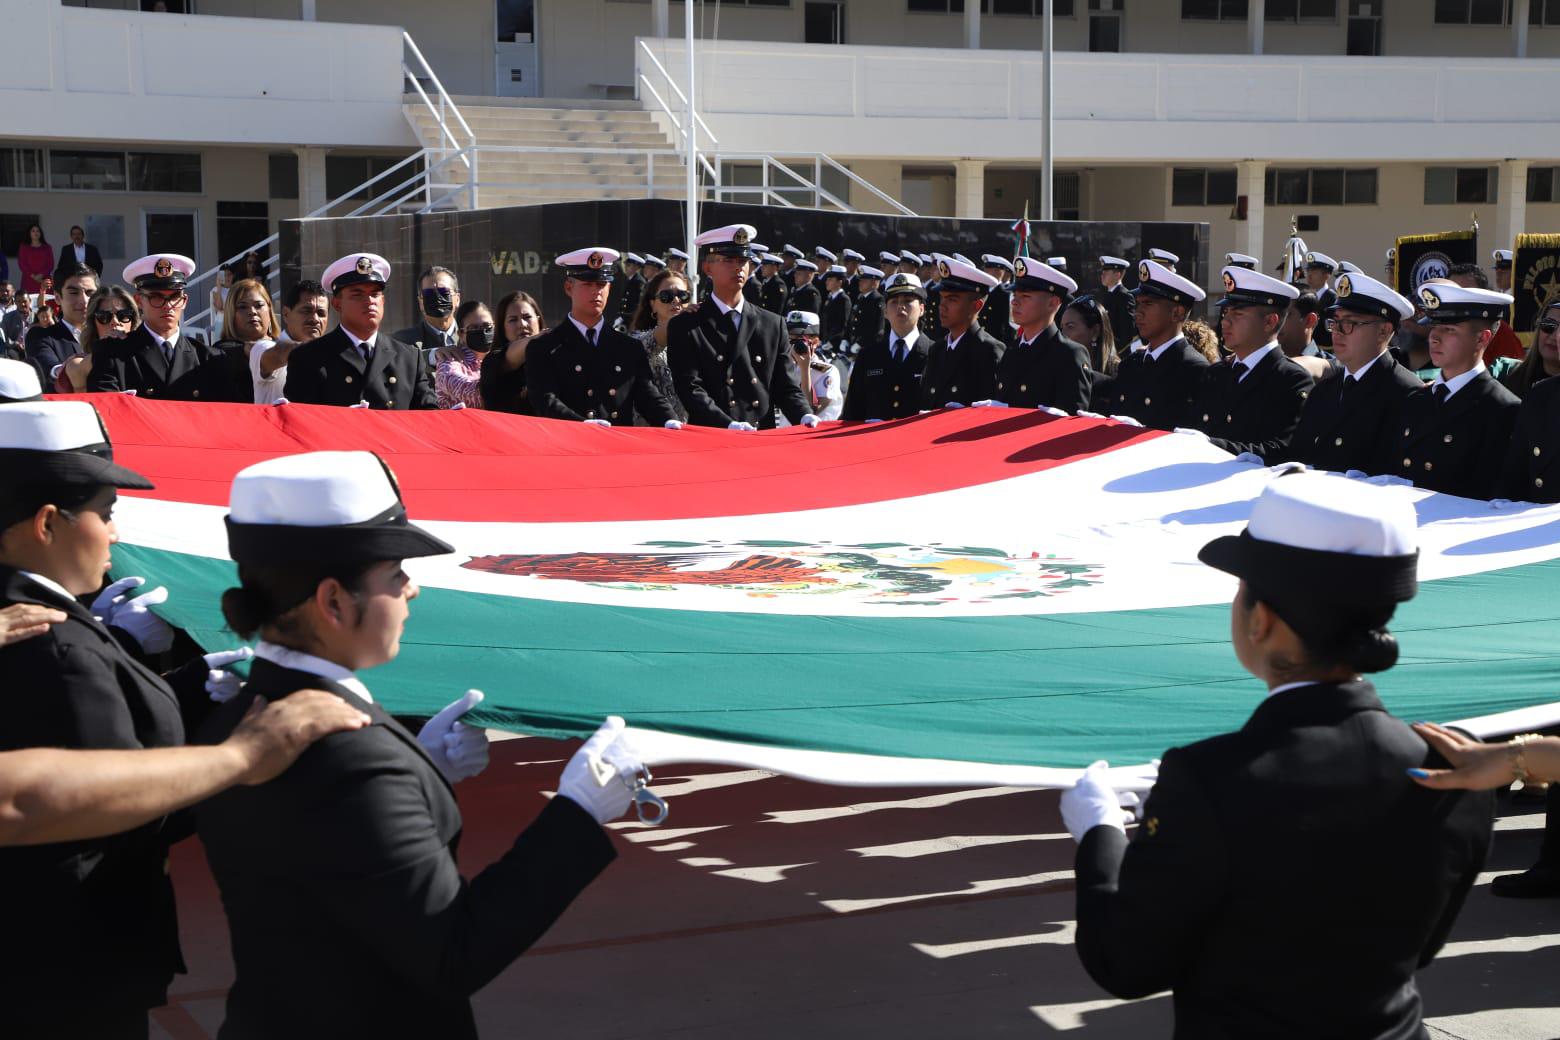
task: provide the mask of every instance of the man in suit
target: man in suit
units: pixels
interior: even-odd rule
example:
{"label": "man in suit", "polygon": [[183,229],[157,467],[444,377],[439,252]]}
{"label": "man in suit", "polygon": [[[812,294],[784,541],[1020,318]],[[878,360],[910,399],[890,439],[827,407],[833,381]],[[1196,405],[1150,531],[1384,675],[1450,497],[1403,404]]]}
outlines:
{"label": "man in suit", "polygon": [[695,241],[704,251],[700,266],[713,285],[710,295],[696,308],[673,318],[668,329],[668,361],[683,404],[692,424],[738,430],[768,429],[775,425],[774,411],[778,407],[792,425],[816,426],[819,418],[809,411],[790,352],[783,319],[768,310],[749,306],[740,291],[753,261],[750,246],[755,229],[738,223],[704,232]]}
{"label": "man in suit", "polygon": [[985,254],[982,259],[983,270],[999,282],[989,295],[981,313],[981,327],[1008,347],[1014,342],[1015,334],[1012,312],[1012,299],[1014,275],[1014,266],[1012,261],[994,254]]}
{"label": "man in suit", "polygon": [[1076,857],[1077,951],[1091,977],[1114,996],[1132,998],[1172,990],[1176,1036],[1292,1038],[1425,1036],[1414,975],[1439,952],[1486,859],[1492,828],[1492,794],[1420,788],[1407,773],[1442,761],[1409,726],[1390,716],[1364,673],[1386,670],[1397,660],[1397,643],[1386,629],[1397,604],[1416,593],[1417,531],[1412,503],[1387,491],[1323,475],[1299,473],[1273,480],[1254,505],[1246,531],[1207,544],[1200,559],[1241,579],[1230,611],[1235,657],[1268,689],[1243,728],[1165,752],[1134,839],[1101,762],[1061,799],[1063,818],[1079,845]]}
{"label": "man in suit", "polygon": [[1183,338],[1182,327],[1192,306],[1207,296],[1202,288],[1151,259],[1138,264],[1139,285],[1134,291],[1134,320],[1141,346],[1135,351],[1123,352],[1116,379],[1101,387],[1094,410],[1102,413],[1129,415],[1148,427],[1170,430],[1182,423],[1209,362]]}
{"label": "man in suit", "polygon": [[188,301],[186,285],[196,266],[190,258],[175,254],[155,254],[137,259],[125,268],[123,278],[134,285],[143,322],[122,339],[101,339],[94,349],[87,384],[88,392],[136,392],[139,396],[156,400],[202,401],[235,401],[234,360],[226,350],[205,343],[199,337],[183,332],[180,326]]}
{"label": "man in suit", "polygon": [[571,303],[567,318],[530,341],[525,368],[528,396],[536,416],[585,422],[602,426],[634,426],[636,413],[648,424],[681,429],[675,410],[662,396],[649,367],[648,357],[641,342],[609,327],[604,316],[618,253],[600,246],[576,250],[557,257],[554,264],[565,272],[564,290]]}
{"label": "man in suit", "polygon": [[883,337],[885,327],[884,298],[879,290],[883,276],[882,270],[875,267],[863,265],[858,274],[858,292],[852,309],[850,325],[845,339],[858,351],[879,340]]}
{"label": "man in suit", "polygon": [[61,307],[59,319],[48,325],[35,325],[28,329],[22,342],[22,354],[38,371],[40,380],[45,386],[54,387],[54,375],[60,366],[84,353],[80,345],[80,338],[91,318],[87,313],[87,304],[99,286],[98,275],[90,268],[80,265],[64,273],[64,278],[56,277],[57,295]]}
{"label": "man in suit", "polygon": [[384,311],[384,289],[391,276],[390,263],[375,254],[351,254],[330,264],[321,280],[331,293],[331,307],[338,313],[338,328],[293,350],[289,357],[286,395],[291,402],[398,410],[420,410],[437,408],[424,353],[379,331]]}
{"label": "man in suit", "polygon": [[1101,266],[1099,290],[1093,294],[1105,309],[1109,318],[1118,353],[1126,354],[1127,346],[1136,335],[1134,320],[1134,297],[1123,284],[1124,274],[1130,265],[1126,260],[1115,256],[1101,255],[1098,260]]}
{"label": "man in suit", "polygon": [[1012,313],[1019,326],[1016,343],[1006,347],[997,369],[996,399],[989,403],[1023,408],[1050,407],[1073,413],[1089,409],[1092,382],[1087,349],[1062,335],[1054,320],[1078,284],[1065,273],[1032,258],[1020,257],[1013,262],[1015,277],[1012,295]]}
{"label": "man in suit", "polygon": [[[422,740],[389,716],[356,673],[393,659],[417,586],[402,572],[403,559],[448,553],[451,547],[410,524],[390,473],[371,452],[329,452],[274,458],[242,470],[234,480],[227,529],[241,584],[224,594],[224,615],[236,630],[259,637],[249,683],[200,731],[204,740],[220,740],[251,705],[284,701],[306,686],[325,690],[371,718],[371,726],[322,739],[277,781],[228,791],[196,808],[197,825],[229,920],[236,971],[220,1036],[236,1040],[293,1035],[476,1038],[469,998],[533,944],[616,855],[603,825],[627,811],[641,766],[620,738],[622,719],[611,720],[569,760],[553,798],[503,855],[468,882],[461,875],[456,855],[463,822],[445,767]],[[473,691],[455,705],[479,702]]]}
{"label": "man in suit", "polygon": [[[1323,314],[1336,303],[1337,295],[1331,286],[1330,281],[1338,267],[1337,261],[1323,253],[1312,251],[1305,254],[1304,275],[1307,288],[1317,296],[1317,310]],[[1325,327],[1319,327],[1313,335],[1313,340],[1321,348],[1330,349],[1332,344],[1331,335]]]}
{"label": "man in suit", "polygon": [[897,272],[888,277],[884,285],[884,307],[887,317],[888,333],[861,343],[861,350],[853,365],[841,419],[849,421],[898,419],[918,414],[921,406],[920,383],[931,341],[919,329],[925,302],[925,291],[917,275]]}
{"label": "man in suit", "polygon": [[79,225],[71,227],[69,235],[70,241],[61,248],[54,275],[55,283],[60,283],[68,273],[81,266],[88,266],[101,279],[103,268],[103,260],[96,246],[86,242],[83,228]]}
{"label": "man in suit", "polygon": [[1503,470],[1521,401],[1488,373],[1482,359],[1497,326],[1509,312],[1513,299],[1510,295],[1436,280],[1422,285],[1417,293],[1430,323],[1430,356],[1440,373],[1431,385],[1412,392],[1401,402],[1385,470],[1426,489],[1469,498],[1490,499],[1500,491]]}
{"label": "man in suit", "polygon": [[413,346],[431,358],[432,352],[442,347],[458,347],[460,340],[460,333],[453,316],[461,301],[461,294],[457,278],[449,269],[439,266],[428,267],[420,276],[418,305],[422,317],[418,324],[398,331],[393,335],[393,339]]}
{"label": "man in suit", "polygon": [[837,351],[842,350],[849,341],[848,335],[854,308],[851,297],[846,289],[846,273],[844,267],[836,265],[828,269],[824,281],[826,295],[821,313],[821,340]]}
{"label": "man in suit", "polygon": [[1226,294],[1220,301],[1224,344],[1234,355],[1205,370],[1183,428],[1235,455],[1254,455],[1258,461],[1283,451],[1288,445],[1313,384],[1311,375],[1285,355],[1277,340],[1278,331],[1299,291],[1293,286],[1256,271],[1230,265],[1222,273]]}
{"label": "man in suit", "polygon": [[1423,386],[1419,378],[1396,362],[1389,347],[1398,323],[1414,316],[1413,304],[1382,282],[1356,272],[1338,277],[1338,301],[1327,318],[1337,364],[1308,396],[1288,448],[1262,456],[1266,464],[1295,460],[1322,471],[1379,473],[1382,461],[1382,446],[1389,441],[1402,400]]}
{"label": "man in suit", "polygon": [[792,266],[792,285],[787,295],[786,310],[801,310],[816,313],[822,308],[822,296],[814,280],[819,267],[814,262],[804,259],[798,259]]}
{"label": "man in suit", "polygon": [[979,327],[979,316],[988,294],[996,284],[996,279],[977,268],[951,257],[934,253],[940,288],[939,316],[945,339],[930,344],[921,382],[921,408],[935,409],[951,405],[960,407],[995,397],[996,372],[1003,353],[1003,344]]}
{"label": "man in suit", "polygon": [[12,318],[18,311],[14,284],[8,280],[0,280],[0,349],[14,351],[14,360],[23,357],[22,346],[23,333],[21,320]]}

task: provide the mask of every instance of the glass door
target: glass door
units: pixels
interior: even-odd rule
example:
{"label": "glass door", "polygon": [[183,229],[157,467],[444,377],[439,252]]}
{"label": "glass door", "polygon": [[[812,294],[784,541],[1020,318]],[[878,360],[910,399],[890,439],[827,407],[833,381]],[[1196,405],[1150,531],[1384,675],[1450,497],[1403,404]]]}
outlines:
{"label": "glass door", "polygon": [[198,211],[191,209],[145,209],[143,213],[143,238],[144,254],[163,253],[176,253],[194,259],[199,270],[198,244],[199,238]]}
{"label": "glass door", "polygon": [[534,0],[495,0],[495,95],[511,97],[539,97],[540,89]]}
{"label": "glass door", "polygon": [[804,42],[811,44],[842,44],[844,40],[844,0],[809,0],[805,3],[804,14]]}

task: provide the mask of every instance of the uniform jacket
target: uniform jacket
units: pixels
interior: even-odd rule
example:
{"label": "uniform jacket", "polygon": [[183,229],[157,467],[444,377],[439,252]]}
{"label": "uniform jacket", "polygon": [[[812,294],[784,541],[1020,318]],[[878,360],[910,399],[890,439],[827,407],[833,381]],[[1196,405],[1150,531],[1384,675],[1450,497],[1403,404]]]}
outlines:
{"label": "uniform jacket", "polygon": [[1133,841],[1111,826],[1091,828],[1077,849],[1077,950],[1090,976],[1111,994],[1129,999],[1172,988],[1178,1038],[1365,1038],[1399,1040],[1425,1037],[1414,973],[1438,952],[1485,859],[1492,829],[1493,794],[1486,792],[1439,792],[1416,786],[1404,773],[1410,767],[1442,764],[1408,726],[1388,715],[1369,681],[1292,688],[1263,700],[1242,729],[1166,752]]}
{"label": "uniform jacket", "polygon": [[823,342],[839,346],[849,341],[849,333],[854,309],[851,298],[844,290],[831,294],[825,302],[821,314],[820,338]]}
{"label": "uniform jacket", "polygon": [[995,398],[1015,407],[1033,408],[1043,405],[1071,412],[1089,409],[1092,381],[1086,348],[1062,335],[1053,323],[1048,326],[1027,346],[1020,341],[1006,347],[997,369]]}
{"label": "uniform jacket", "polygon": [[979,315],[979,323],[984,330],[1004,344],[1009,346],[1017,341],[1017,332],[1010,323],[1011,307],[1011,290],[1003,285],[991,290]]}
{"label": "uniform jacket", "polygon": [[942,326],[940,320],[940,281],[934,281],[924,284],[926,296],[920,328],[923,334],[935,338],[946,336],[946,331]]}
{"label": "uniform jacket", "polygon": [[793,286],[789,291],[785,311],[798,310],[819,313],[821,318],[822,299],[821,290],[815,282],[809,282],[805,285],[798,287]]}
{"label": "uniform jacket", "polygon": [[380,331],[371,360],[365,361],[344,330],[339,327],[317,339],[294,349],[289,359],[286,395],[293,403],[350,406],[365,400],[371,408],[402,410],[437,408],[424,352]]}
{"label": "uniform jacket", "polygon": [[642,275],[636,272],[623,280],[623,285],[618,313],[626,327],[632,320],[641,300],[646,283]]}
{"label": "uniform jacket", "polygon": [[92,367],[87,384],[88,392],[118,392],[135,389],[140,397],[156,400],[193,401],[231,401],[235,400],[233,379],[234,363],[228,352],[182,330],[178,333],[171,365],[143,323],[121,339],[102,339],[94,344]]}
{"label": "uniform jacket", "polygon": [[678,417],[675,411],[663,397],[652,375],[643,343],[602,324],[597,346],[592,347],[568,317],[551,329],[530,340],[524,365],[532,414],[544,417],[575,420],[606,419],[615,425],[634,426],[636,409],[648,424],[659,425]]}
{"label": "uniform jacket", "polygon": [[748,302],[757,306],[763,306],[763,291],[764,281],[755,273],[749,277],[743,284],[742,292],[744,297]]}
{"label": "uniform jacket", "polygon": [[1332,345],[1332,335],[1326,325],[1326,311],[1337,303],[1337,293],[1330,287],[1317,294],[1318,306],[1321,318],[1317,323],[1312,335],[1312,341],[1318,346],[1329,350]]}
{"label": "uniform jacket", "polygon": [[[522,363],[517,369],[507,369],[503,363],[506,350],[496,347],[489,351],[483,361],[480,373],[479,384],[484,409],[516,414],[531,414],[527,387],[526,364]],[[527,344],[527,360],[531,356]]]}
{"label": "uniform jacket", "polygon": [[886,335],[888,330],[884,310],[884,299],[879,291],[857,295],[851,315],[851,323],[846,337],[848,341],[863,347],[875,342]]}
{"label": "uniform jacket", "polygon": [[1510,442],[1521,402],[1484,370],[1442,404],[1437,402],[1429,385],[1414,391],[1402,400],[1386,446],[1387,455],[1378,471],[1409,478],[1418,487],[1467,498],[1490,499],[1501,489],[1503,460],[1509,458]]}
{"label": "uniform jacket", "polygon": [[229,919],[236,978],[229,992],[220,1038],[477,1037],[468,999],[538,940],[615,855],[609,839],[587,812],[566,798],[554,798],[504,855],[468,882],[461,877],[455,856],[463,822],[452,790],[413,736],[379,706],[317,676],[256,659],[244,692],[215,714],[202,739],[222,740],[255,697],[276,701],[304,687],[331,691],[371,717],[372,726],[327,737],[313,745],[286,773],[264,785],[235,787],[196,807],[197,825]]}
{"label": "uniform jacket", "polygon": [[1308,372],[1290,359],[1275,344],[1240,381],[1235,376],[1232,358],[1206,368],[1193,404],[1182,425],[1205,431],[1215,445],[1234,454],[1249,452],[1263,457],[1283,451],[1288,445],[1314,381]]}
{"label": "uniform jacket", "polygon": [[845,401],[840,419],[850,421],[873,419],[897,419],[917,414],[922,406],[920,384],[931,340],[919,334],[902,363],[894,361],[890,347],[891,331],[878,340],[864,345],[853,366]]}
{"label": "uniform jacket", "polygon": [[1107,290],[1102,286],[1097,288],[1092,295],[1105,309],[1110,321],[1116,347],[1119,352],[1125,352],[1128,344],[1136,335],[1135,316],[1135,297],[1119,282],[1115,288]]}
{"label": "uniform jacket", "polygon": [[[157,820],[125,833],[77,842],[0,849],[0,885],[14,896],[7,903],[4,944],[0,944],[0,1036],[69,1036],[69,1012],[88,996],[100,1008],[147,1009],[164,1003],[172,976],[183,971],[172,886],[165,869],[170,844],[188,833],[187,820],[175,817]],[[0,566],[0,598],[4,604],[33,603],[64,610],[69,618],[44,634],[0,649],[0,668],[4,673],[5,724],[0,729],[0,751],[39,746],[84,749],[127,749],[181,746],[185,741],[185,713],[196,719],[207,707],[181,700],[162,678],[132,658],[86,608],[10,568]]]}
{"label": "uniform jacket", "polygon": [[760,303],[765,309],[783,317],[785,311],[788,294],[786,283],[779,275],[775,275],[763,282]]}
{"label": "uniform jacket", "polygon": [[1513,433],[1503,476],[1501,496],[1514,500],[1542,503],[1560,502],[1560,439],[1560,379],[1550,378],[1534,384],[1522,402]]}
{"label": "uniform jacket", "polygon": [[708,298],[696,309],[674,317],[668,327],[668,363],[690,422],[696,425],[726,427],[733,421],[749,422],[760,428],[773,428],[776,406],[794,426],[809,411],[790,352],[782,319],[766,309],[744,306],[738,331],[733,332],[729,316],[723,315],[713,298]]}
{"label": "uniform jacket", "polygon": [[962,336],[955,350],[950,351],[945,340],[933,340],[929,347],[922,378],[921,408],[937,409],[952,401],[967,405],[975,401],[992,399],[995,395],[996,373],[1004,351],[1002,343],[973,324]]}
{"label": "uniform jacket", "polygon": [[1207,360],[1183,338],[1178,337],[1167,345],[1158,359],[1153,361],[1146,349],[1131,356],[1124,354],[1109,393],[1110,414],[1130,415],[1148,427],[1169,430],[1183,424],[1208,364]]}
{"label": "uniform jacket", "polygon": [[1417,376],[1397,363],[1389,350],[1374,361],[1359,381],[1351,380],[1341,366],[1335,366],[1330,374],[1314,387],[1305,404],[1288,447],[1264,458],[1269,465],[1294,459],[1318,469],[1340,472],[1355,470],[1376,473],[1381,461],[1383,447],[1396,427],[1396,414],[1403,399],[1424,385]]}

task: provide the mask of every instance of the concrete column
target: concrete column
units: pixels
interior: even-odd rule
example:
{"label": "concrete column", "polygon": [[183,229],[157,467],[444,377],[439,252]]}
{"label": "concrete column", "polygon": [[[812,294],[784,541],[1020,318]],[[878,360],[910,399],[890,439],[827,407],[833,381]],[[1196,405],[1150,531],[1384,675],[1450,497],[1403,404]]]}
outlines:
{"label": "concrete column", "polygon": [[299,217],[306,216],[330,201],[326,188],[326,148],[314,146],[305,146],[293,149],[298,158],[299,200]]}
{"label": "concrete column", "polygon": [[[1262,160],[1246,160],[1237,163],[1237,196],[1247,197],[1247,220],[1235,222],[1235,240],[1234,251],[1257,257],[1261,262],[1258,269],[1268,275],[1272,266],[1269,258],[1264,255],[1265,213],[1265,175],[1268,163]],[[1210,267],[1218,269],[1223,267],[1223,257],[1210,257]]]}
{"label": "concrete column", "polygon": [[1530,0],[1514,0],[1512,14],[1513,44],[1513,53],[1516,58],[1527,57],[1530,5]]}
{"label": "concrete column", "polygon": [[[954,162],[955,174],[955,218],[981,219],[984,215],[985,189],[985,169],[988,163],[983,160],[960,159]],[[966,5],[978,7],[978,3]]]}
{"label": "concrete column", "polygon": [[1529,161],[1507,159],[1500,164],[1498,175],[1498,201],[1493,241],[1481,242],[1482,255],[1477,259],[1482,267],[1491,264],[1490,255],[1494,248],[1511,248],[1517,234],[1525,232],[1526,208],[1526,183]]}
{"label": "concrete column", "polygon": [[669,0],[652,0],[652,35],[659,38],[667,38],[669,31]]}
{"label": "concrete column", "polygon": [[1254,55],[1259,55],[1263,53],[1263,40],[1265,20],[1265,4],[1260,0],[1251,0],[1248,9],[1248,38],[1250,53]]}
{"label": "concrete column", "polygon": [[964,24],[965,46],[970,49],[979,49],[981,45],[980,40],[980,0],[966,0],[964,14]]}
{"label": "concrete column", "polygon": [[316,0],[300,0],[300,19],[306,21],[313,21],[317,20],[316,6]]}

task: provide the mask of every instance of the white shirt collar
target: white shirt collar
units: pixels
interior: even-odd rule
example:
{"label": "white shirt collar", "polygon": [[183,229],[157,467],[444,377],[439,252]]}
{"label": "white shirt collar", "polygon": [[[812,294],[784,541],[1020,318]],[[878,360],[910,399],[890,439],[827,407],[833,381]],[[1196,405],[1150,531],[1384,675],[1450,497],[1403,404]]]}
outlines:
{"label": "white shirt collar", "polygon": [[1485,370],[1485,366],[1481,361],[1471,370],[1449,380],[1444,379],[1444,375],[1438,375],[1432,386],[1445,384],[1448,388],[1447,398],[1455,394]]}
{"label": "white shirt collar", "polygon": [[154,340],[160,348],[164,348],[177,345],[179,334],[177,329],[172,336],[166,339],[147,326],[143,324],[148,333]]}
{"label": "white shirt collar", "polygon": [[1388,352],[1384,351],[1364,364],[1357,372],[1347,373],[1347,377],[1357,381],[1362,380],[1364,376],[1379,359]]}
{"label": "white shirt collar", "polygon": [[593,329],[596,333],[596,341],[599,342],[599,335],[605,324],[605,319],[604,315],[594,326],[587,326],[575,319],[571,312],[568,316],[569,321],[577,328],[582,336],[588,340],[591,338],[590,334]]}
{"label": "white shirt collar", "polygon": [[357,336],[349,329],[342,325],[341,329],[348,337],[355,348],[361,348],[366,344],[370,352],[374,350],[377,339],[377,330],[371,337],[366,340],[362,339]]}
{"label": "white shirt collar", "polygon": [[1178,342],[1183,340],[1184,336],[1178,334],[1156,348],[1150,348],[1144,347],[1147,351],[1149,355],[1154,361],[1158,361],[1165,351]]}
{"label": "white shirt collar", "polygon": [[956,338],[949,339],[946,343],[946,349],[951,352],[955,351],[957,346],[968,333],[968,328]]}
{"label": "white shirt collar", "polygon": [[843,294],[846,291],[842,288],[833,291],[830,295],[830,299]]}
{"label": "white shirt collar", "polygon": [[86,254],[86,246],[84,243],[81,245],[76,245],[72,243],[75,254],[78,261],[84,261]]}
{"label": "white shirt collar", "polygon": [[1253,352],[1244,359],[1236,358],[1232,360],[1232,364],[1240,363],[1245,365],[1245,369],[1240,378],[1242,382],[1268,353],[1279,348],[1275,339]]}
{"label": "white shirt collar", "polygon": [[254,648],[255,657],[268,661],[278,666],[311,674],[340,685],[372,704],[374,699],[367,688],[350,669],[330,661],[299,651],[262,640]]}
{"label": "white shirt collar", "polygon": [[913,349],[919,338],[919,328],[913,328],[907,336],[900,338],[890,327],[889,334],[891,349],[896,340],[903,343],[907,349]]}
{"label": "white shirt collar", "polygon": [[79,343],[83,329],[73,325],[65,319],[60,318],[60,323],[70,331],[74,339]]}
{"label": "white shirt collar", "polygon": [[53,580],[35,572],[25,571],[18,572],[61,597],[66,601],[72,603],[77,602],[76,597],[72,596],[65,588]]}
{"label": "white shirt collar", "polygon": [[714,301],[720,312],[723,316],[728,314],[734,310],[740,315],[743,311],[746,298],[742,296],[738,296],[738,301],[735,307],[729,306],[715,294],[711,293],[709,298]]}
{"label": "white shirt collar", "polygon": [[1270,689],[1266,695],[1266,699],[1278,694],[1294,689],[1321,684],[1320,682],[1312,680],[1288,683]]}

